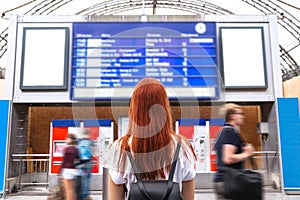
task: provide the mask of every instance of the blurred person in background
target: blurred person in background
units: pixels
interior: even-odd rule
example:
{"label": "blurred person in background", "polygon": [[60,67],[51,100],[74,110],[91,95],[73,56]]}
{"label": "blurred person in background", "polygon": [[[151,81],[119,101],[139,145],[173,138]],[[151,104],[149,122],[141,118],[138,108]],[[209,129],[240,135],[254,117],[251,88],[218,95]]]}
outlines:
{"label": "blurred person in background", "polygon": [[77,168],[76,170],[75,164],[80,161],[80,156],[78,148],[76,146],[77,142],[77,138],[75,134],[69,133],[66,138],[66,142],[68,146],[64,149],[64,153],[63,160],[60,171],[61,178],[63,183],[65,196],[66,200],[76,200],[76,193],[75,189],[76,179],[79,174],[79,172]]}
{"label": "blurred person in background", "polygon": [[225,167],[230,167],[238,169],[244,169],[244,162],[247,158],[253,154],[254,149],[251,144],[245,144],[240,134],[240,126],[244,124],[244,113],[242,109],[239,105],[233,103],[229,103],[220,108],[220,115],[224,116],[225,113],[225,124],[223,128],[219,134],[218,138],[214,147],[217,157],[217,171],[215,174],[213,181],[217,200],[222,200],[226,199],[223,194],[224,194],[224,171],[221,169]]}
{"label": "blurred person in background", "polygon": [[80,164],[76,167],[81,170],[81,200],[91,200],[90,193],[90,184],[92,173],[91,175],[92,163],[92,149],[94,145],[93,141],[90,138],[90,130],[88,129],[84,129],[81,135],[81,138],[78,142],[78,146],[80,153]]}

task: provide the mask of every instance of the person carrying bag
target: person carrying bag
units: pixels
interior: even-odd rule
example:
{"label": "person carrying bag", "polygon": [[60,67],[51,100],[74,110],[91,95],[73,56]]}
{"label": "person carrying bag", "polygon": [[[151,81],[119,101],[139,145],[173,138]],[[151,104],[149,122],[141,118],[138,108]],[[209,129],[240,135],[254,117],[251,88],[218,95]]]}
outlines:
{"label": "person carrying bag", "polygon": [[[237,173],[245,170],[244,164],[245,160],[252,156],[254,149],[251,144],[245,144],[239,132],[241,126],[244,122],[244,114],[242,109],[238,104],[229,103],[220,108],[220,113],[221,115],[225,114],[225,120],[226,122],[218,137],[214,146],[214,150],[216,151],[217,161],[217,172],[215,173],[213,181],[216,198],[218,200],[230,199],[245,200],[245,198],[240,197],[240,193],[243,189],[239,188],[233,192],[236,196],[229,195],[230,191],[229,189],[228,179],[224,177],[226,176],[231,172],[235,173],[240,175],[236,177],[231,174],[231,180],[239,180],[240,177],[245,177],[245,173]],[[232,188],[236,188],[241,185],[243,181],[235,183],[231,182],[233,186]],[[250,196],[251,189],[248,188],[248,190],[244,191],[243,194]],[[260,200],[260,198],[253,198],[250,200]]]}

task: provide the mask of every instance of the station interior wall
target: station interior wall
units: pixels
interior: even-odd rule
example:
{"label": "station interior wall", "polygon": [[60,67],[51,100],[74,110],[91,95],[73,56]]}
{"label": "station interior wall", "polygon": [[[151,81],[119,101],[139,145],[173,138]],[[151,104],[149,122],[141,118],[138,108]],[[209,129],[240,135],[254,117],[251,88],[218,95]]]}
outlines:
{"label": "station interior wall", "polygon": [[[117,139],[118,135],[118,116],[128,116],[128,107],[124,106],[114,107],[113,112],[111,106],[79,106],[75,107],[69,106],[30,106],[28,109],[28,148],[34,153],[44,154],[45,153],[49,153],[50,129],[50,124],[52,120],[63,119],[76,119],[80,120],[93,119],[111,119],[114,123],[114,139]],[[261,140],[260,136],[256,131],[256,125],[260,120],[260,111],[259,106],[242,106],[245,113],[245,124],[241,128],[242,135],[246,141],[253,144],[256,151],[261,151]],[[177,106],[171,106],[171,110],[173,118],[173,123],[175,127],[175,120],[181,118],[181,114],[182,108],[186,113],[184,114],[190,118],[203,118],[210,119],[212,115],[213,109],[216,109],[215,106],[185,106],[184,108]],[[193,116],[195,109],[199,109],[200,116]],[[191,116],[187,113],[191,111]]]}
{"label": "station interior wall", "polygon": [[300,82],[300,76],[297,76],[287,81],[283,82],[283,93],[284,97],[297,97],[299,100],[300,103],[300,86],[299,88]]}
{"label": "station interior wall", "polygon": [[[36,106],[33,104],[25,106],[28,123],[26,126],[27,132],[25,133],[27,136],[27,152],[38,154],[49,153],[50,141],[50,124],[52,120],[59,119],[77,119],[81,120],[92,119],[111,119],[114,123],[114,138],[117,139],[118,135],[118,125],[117,121],[119,116],[128,116],[128,106],[115,106],[112,112],[111,106],[78,106],[76,107],[68,105],[42,105]],[[259,134],[256,133],[256,125],[260,120],[260,110],[259,106],[249,106],[243,106],[245,113],[245,124],[241,128],[241,132],[246,141],[254,145],[256,151],[262,150],[262,144],[263,142]],[[201,101],[199,106],[185,106],[185,116],[192,118],[205,118],[207,119],[212,118],[212,106],[201,105]],[[296,97],[300,100],[300,88],[298,87],[300,83],[300,75],[282,83],[283,87],[284,97]],[[182,109],[180,106],[173,106],[171,108],[174,126],[176,119],[182,117],[181,113]],[[5,79],[0,79],[0,99],[5,99],[4,88],[5,90]],[[10,147],[12,153],[17,153],[16,148],[17,140],[11,140]],[[198,108],[200,116],[195,116],[193,115]],[[262,166],[262,162],[258,162],[259,166]],[[17,170],[16,173],[11,174],[18,174]],[[189,115],[189,110],[191,114]],[[23,110],[23,106],[21,106]]]}
{"label": "station interior wall", "polygon": [[[28,148],[34,153],[49,153],[50,129],[50,124],[53,119],[73,119],[75,118],[80,120],[91,119],[111,119],[114,123],[114,139],[117,139],[118,135],[118,117],[128,115],[128,106],[118,106],[113,109],[109,106],[56,106],[29,106],[28,111]],[[253,144],[256,151],[260,151],[262,146],[262,140],[260,136],[256,131],[256,126],[259,121],[260,123],[260,110],[259,106],[252,105],[254,106],[242,106],[245,113],[245,123],[241,128],[241,133],[246,141]],[[196,117],[208,119],[212,117],[212,113],[215,108],[211,106],[200,106],[199,107],[195,106],[185,106],[184,111],[187,112],[184,116],[188,116],[189,110],[191,114],[189,118],[196,118]],[[284,97],[298,97],[300,100],[300,88],[298,87],[300,83],[300,75],[282,83],[283,85]],[[176,119],[180,118],[182,109],[180,106],[171,106],[171,110],[173,118],[173,124],[175,125]],[[199,109],[200,116],[194,116],[194,109]]]}
{"label": "station interior wall", "polygon": [[[28,123],[26,126],[27,132],[25,133],[27,136],[27,152],[38,154],[49,153],[50,141],[50,124],[52,120],[59,119],[77,119],[81,120],[92,119],[111,119],[114,123],[114,138],[117,139],[118,135],[118,125],[117,121],[119,116],[128,116],[128,106],[115,106],[113,109],[109,106],[76,106],[76,107],[68,105],[44,105],[35,106],[35,104],[24,106],[26,110],[26,119],[28,116]],[[241,132],[246,141],[254,145],[256,151],[262,150],[262,140],[259,134],[256,133],[256,126],[259,121],[260,123],[260,110],[259,106],[249,106],[243,106],[245,113],[245,124],[241,128]],[[210,106],[202,105],[200,101],[200,106],[185,106],[184,110],[189,118],[205,118],[207,119],[212,118],[212,110],[215,109]],[[296,97],[300,100],[300,88],[298,87],[300,83],[300,75],[282,83],[283,87],[284,97]],[[172,106],[171,108],[174,126],[176,119],[182,117],[181,113],[182,109],[180,106]],[[5,99],[4,88],[5,90],[5,79],[0,79],[0,99]],[[12,153],[17,153],[16,148],[17,140],[11,140],[10,147]],[[193,115],[198,108],[200,116],[195,116]],[[262,166],[262,162],[258,162],[259,166]],[[20,106],[23,110],[23,106]],[[189,115],[189,110],[191,114]],[[12,174],[17,174],[17,172]]]}

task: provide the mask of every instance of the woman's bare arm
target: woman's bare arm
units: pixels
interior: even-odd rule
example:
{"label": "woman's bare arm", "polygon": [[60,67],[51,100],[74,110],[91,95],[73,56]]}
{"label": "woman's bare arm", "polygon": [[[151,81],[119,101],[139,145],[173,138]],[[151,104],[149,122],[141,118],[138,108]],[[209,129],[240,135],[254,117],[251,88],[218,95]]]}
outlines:
{"label": "woman's bare arm", "polygon": [[187,181],[183,181],[182,184],[182,191],[183,199],[186,200],[194,200],[195,187],[195,183],[194,179]]}
{"label": "woman's bare arm", "polygon": [[125,197],[124,184],[120,184],[118,185],[113,182],[111,177],[109,174],[108,183],[108,199],[111,200],[120,200],[125,199]]}

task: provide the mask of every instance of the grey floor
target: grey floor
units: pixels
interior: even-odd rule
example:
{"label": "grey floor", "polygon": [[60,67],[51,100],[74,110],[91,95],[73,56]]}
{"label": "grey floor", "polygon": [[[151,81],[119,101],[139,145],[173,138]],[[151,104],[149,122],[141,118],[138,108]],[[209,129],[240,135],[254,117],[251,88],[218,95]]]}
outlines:
{"label": "grey floor", "polygon": [[[19,200],[46,200],[48,195],[48,191],[45,189],[39,189],[41,190],[29,191],[23,191],[18,193],[6,195],[5,199],[9,199],[14,200],[12,199]],[[300,200],[300,195],[291,195],[283,194],[281,191],[270,188],[265,188],[265,191],[264,200]],[[215,199],[213,191],[209,189],[205,190],[197,190],[195,193],[195,200],[211,200]],[[102,192],[100,191],[92,191],[92,195],[91,195],[93,199],[102,200]]]}

